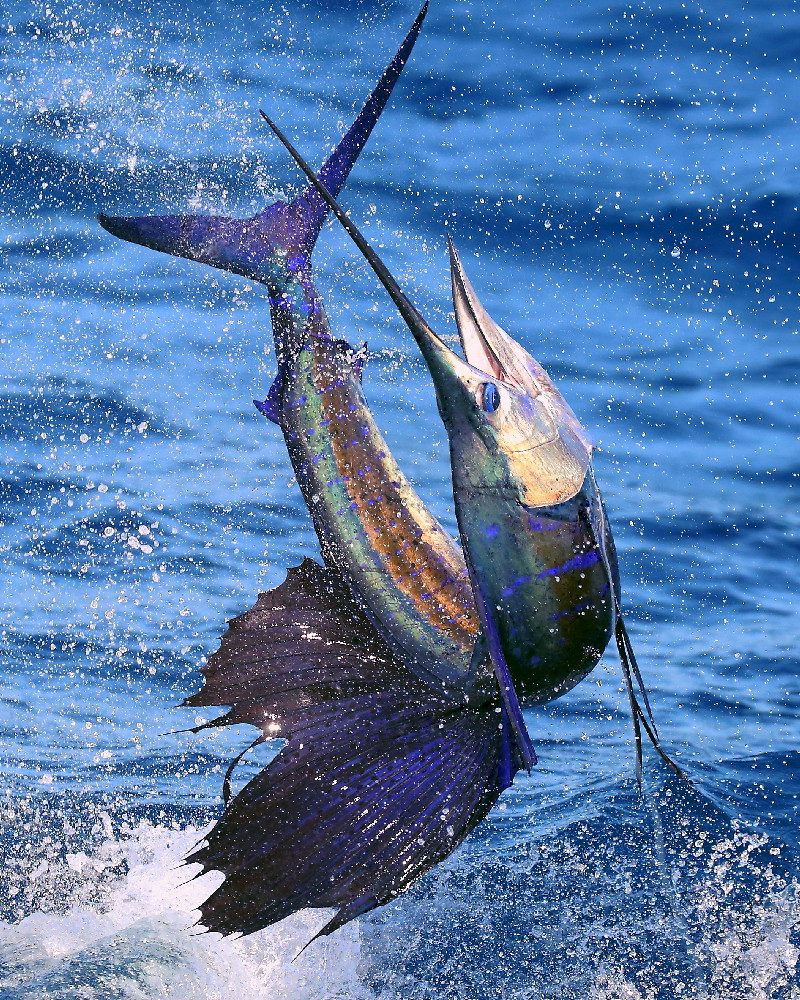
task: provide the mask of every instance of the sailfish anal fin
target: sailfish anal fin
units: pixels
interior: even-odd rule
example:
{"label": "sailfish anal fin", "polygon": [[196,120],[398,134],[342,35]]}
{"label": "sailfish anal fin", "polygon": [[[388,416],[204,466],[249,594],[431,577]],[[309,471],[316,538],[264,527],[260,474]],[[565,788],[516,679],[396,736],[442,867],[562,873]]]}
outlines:
{"label": "sailfish anal fin", "polygon": [[230,705],[230,711],[215,723],[250,722],[268,736],[288,739],[280,754],[236,796],[206,840],[186,861],[223,872],[225,881],[200,908],[204,927],[222,933],[251,933],[306,907],[336,907],[337,911],[320,933],[326,934],[403,892],[416,878],[449,855],[486,814],[517,771],[512,737],[498,701],[466,705],[458,692],[435,691],[411,673],[383,642],[336,573],[307,558],[280,586],[260,596],[254,607],[234,620],[204,669],[204,687],[184,703],[191,706]]}
{"label": "sailfish anal fin", "polygon": [[[328,212],[327,204],[312,185],[303,194],[289,203],[276,203],[249,219],[236,219],[218,216],[180,215],[134,217],[113,217],[103,214],[98,215],[99,223],[112,235],[171,255],[191,259],[263,282],[269,279],[269,260],[277,248],[298,254],[310,254]],[[339,192],[380,116],[412,50],[429,5],[426,1],[412,27],[352,125],[320,170],[319,176],[330,191]]]}

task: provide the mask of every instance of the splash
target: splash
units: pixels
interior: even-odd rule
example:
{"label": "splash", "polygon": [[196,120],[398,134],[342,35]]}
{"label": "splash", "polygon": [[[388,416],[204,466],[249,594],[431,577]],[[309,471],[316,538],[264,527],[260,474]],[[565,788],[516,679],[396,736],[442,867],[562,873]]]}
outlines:
{"label": "splash", "polygon": [[362,975],[378,996],[484,1000],[658,1000],[800,1000],[800,890],[787,849],[777,840],[715,810],[707,800],[666,795],[646,806],[629,805],[621,795],[613,807],[614,819],[601,815],[567,823],[561,831],[538,832],[530,828],[546,819],[498,814],[468,843],[466,852],[447,865],[413,898],[386,907],[377,921],[361,925]]}
{"label": "splash", "polygon": [[[318,941],[293,963],[292,959],[325,921],[325,911],[308,911],[247,939],[223,939],[196,928],[196,907],[215,886],[216,874],[187,882],[198,866],[182,867],[179,861],[204,832],[196,827],[171,828],[144,821],[116,836],[110,816],[101,813],[105,835],[95,849],[69,851],[60,857],[40,858],[24,874],[35,898],[37,885],[42,907],[15,923],[0,923],[0,990],[4,1000],[138,1000],[152,997],[161,1000],[263,1000],[264,996],[303,1000],[335,996],[362,997],[355,971],[359,958],[358,928],[347,928],[332,938]],[[58,905],[58,885],[69,888],[69,902]]]}
{"label": "splash", "polygon": [[[776,868],[783,851],[764,834],[751,831],[734,821],[731,834],[706,847],[706,838],[700,835],[695,842],[694,857],[703,857],[703,873],[696,896],[693,918],[703,930],[694,953],[708,971],[709,996],[739,997],[743,1000],[771,1000],[776,997],[799,998],[800,990],[797,977],[800,954],[800,886],[795,879],[788,879]],[[775,864],[762,860],[765,854],[775,860]]]}

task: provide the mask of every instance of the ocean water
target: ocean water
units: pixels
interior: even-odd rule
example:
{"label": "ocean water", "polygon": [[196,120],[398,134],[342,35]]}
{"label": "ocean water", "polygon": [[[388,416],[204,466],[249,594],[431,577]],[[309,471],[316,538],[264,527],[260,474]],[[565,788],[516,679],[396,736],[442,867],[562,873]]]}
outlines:
{"label": "ocean water", "polygon": [[[666,744],[697,784],[685,789],[647,752],[644,796],[636,795],[631,732],[618,663],[611,650],[592,676],[564,699],[526,715],[542,764],[516,783],[460,850],[398,900],[295,955],[326,918],[313,910],[239,941],[198,932],[195,910],[218,876],[191,881],[179,861],[219,813],[226,762],[253,737],[247,728],[194,735],[180,731],[202,720],[177,704],[199,686],[198,668],[231,618],[317,546],[278,431],[254,411],[275,370],[264,290],[240,278],[116,241],[97,226],[94,215],[199,211],[244,215],[300,188],[297,175],[257,114],[264,107],[318,164],[366,96],[417,11],[410,5],[341,0],[292,4],[11,1],[0,27],[0,351],[2,618],[0,722],[0,999],[225,998],[720,1000],[800,999],[798,540],[800,315],[797,10],[792,4],[605,3],[512,5],[434,0],[415,53],[341,199],[439,330],[452,335],[444,232],[450,231],[487,309],[546,366],[600,445],[595,464],[617,538],[630,629]],[[371,348],[364,385],[398,459],[442,521],[454,531],[446,445],[426,371],[386,298],[345,237],[331,224],[314,254],[321,287],[337,333]],[[236,770],[238,787],[269,753]]]}

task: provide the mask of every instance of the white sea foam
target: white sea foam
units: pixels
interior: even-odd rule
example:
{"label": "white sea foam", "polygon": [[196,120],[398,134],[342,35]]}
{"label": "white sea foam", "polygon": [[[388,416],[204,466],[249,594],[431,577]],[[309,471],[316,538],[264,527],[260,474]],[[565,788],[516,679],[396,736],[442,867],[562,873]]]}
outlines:
{"label": "white sea foam", "polygon": [[[622,826],[603,840],[599,831],[580,823],[524,848],[524,833],[515,848],[497,852],[494,836],[483,846],[477,841],[435,870],[423,888],[317,942],[292,961],[327,918],[323,912],[305,911],[248,938],[224,939],[196,928],[197,907],[221,880],[215,873],[187,882],[195,870],[179,864],[204,831],[143,821],[121,830],[109,813],[97,815],[94,847],[72,835],[68,849],[55,841],[37,852],[19,849],[19,863],[8,883],[26,916],[0,926],[0,997],[4,1000],[424,1000],[549,1000],[579,997],[591,1000],[799,1000],[797,935],[800,928],[800,889],[771,866],[781,852],[765,836],[735,824],[711,836],[698,829],[660,861],[645,849],[646,829],[638,830],[641,844],[621,838]],[[56,831],[49,812],[41,830]],[[49,840],[44,832],[25,847]]]}
{"label": "white sea foam", "polygon": [[[143,822],[127,835],[117,837],[110,835],[96,851],[68,854],[66,866],[73,877],[83,881],[84,895],[92,895],[93,883],[104,882],[99,900],[67,906],[60,912],[34,912],[15,924],[0,924],[0,986],[4,1000],[18,997],[27,1000],[143,1000],[148,997],[169,1000],[243,1000],[273,998],[300,1000],[337,996],[363,997],[355,971],[359,958],[359,929],[352,924],[332,937],[317,940],[293,963],[293,958],[326,920],[320,911],[306,911],[247,938],[225,939],[196,929],[197,907],[222,878],[215,873],[186,883],[191,870],[180,866],[180,860],[201,834],[194,828],[173,830]],[[28,875],[34,881],[56,874],[57,862],[40,862]],[[106,882],[105,876],[122,868],[122,873]],[[70,890],[70,899],[81,895]]]}

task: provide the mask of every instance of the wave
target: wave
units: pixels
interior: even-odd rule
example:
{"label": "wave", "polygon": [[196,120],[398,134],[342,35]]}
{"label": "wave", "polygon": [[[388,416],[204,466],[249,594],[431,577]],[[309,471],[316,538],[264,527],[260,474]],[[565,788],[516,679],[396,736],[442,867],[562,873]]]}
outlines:
{"label": "wave", "polygon": [[79,379],[50,376],[19,382],[16,391],[4,391],[0,397],[0,411],[3,415],[0,431],[0,439],[23,441],[55,439],[59,441],[87,443],[95,437],[110,445],[112,437],[151,434],[162,437],[173,437],[177,432],[150,409],[134,405],[119,393],[106,388],[101,389]]}
{"label": "wave", "polygon": [[[520,810],[517,786],[460,851],[401,898],[294,957],[324,921],[324,911],[307,911],[246,939],[224,940],[195,930],[196,908],[213,886],[215,875],[188,882],[179,860],[203,834],[203,818],[160,820],[145,806],[116,817],[101,804],[86,804],[77,830],[56,799],[37,802],[33,810],[37,839],[9,870],[8,920],[0,929],[7,998],[117,997],[209,998],[281,996],[291,1000],[318,998],[443,1000],[589,997],[593,1000],[699,1000],[776,1000],[790,997],[799,959],[800,892],[787,869],[791,849],[741,814],[741,806],[784,813],[786,801],[796,797],[800,760],[796,753],[725,764],[702,778],[715,788],[716,800],[664,778],[640,802],[617,788],[600,809],[584,807],[596,796],[571,797],[543,811],[529,789]],[[765,796],[764,777],[773,772],[779,775]]]}
{"label": "wave", "polygon": [[118,821],[103,809],[95,809],[88,844],[61,829],[62,843],[59,849],[50,844],[33,852],[21,866],[14,866],[9,887],[15,901],[9,908],[19,914],[14,923],[0,924],[4,1000],[131,1000],[135,997],[183,1000],[200,996],[207,1000],[260,1000],[266,994],[300,1000],[333,996],[363,996],[357,977],[359,950],[357,928],[350,927],[329,941],[322,941],[295,963],[290,961],[323,923],[318,914],[300,914],[268,932],[241,940],[223,940],[217,935],[200,934],[195,927],[197,907],[220,879],[212,874],[195,883],[186,879],[197,868],[181,869],[180,860],[200,837],[203,830],[190,825],[139,820],[133,824]]}

